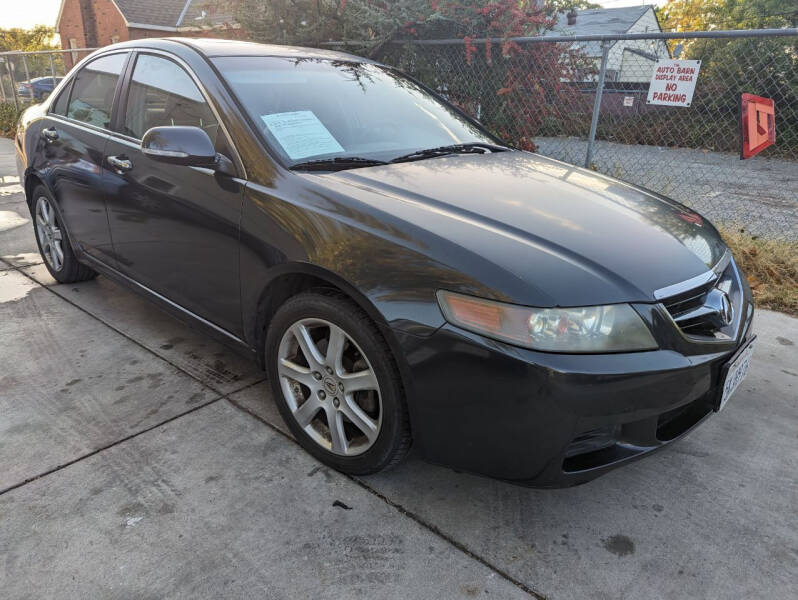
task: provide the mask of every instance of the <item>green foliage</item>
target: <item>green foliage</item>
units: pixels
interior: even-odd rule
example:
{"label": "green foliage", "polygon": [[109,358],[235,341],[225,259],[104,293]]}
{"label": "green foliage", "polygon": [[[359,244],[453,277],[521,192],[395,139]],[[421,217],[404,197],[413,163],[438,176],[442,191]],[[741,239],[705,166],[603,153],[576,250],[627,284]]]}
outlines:
{"label": "green foliage", "polygon": [[31,29],[22,29],[18,28],[4,29],[0,29],[0,51],[12,51],[16,50],[27,51],[45,50],[57,48],[54,42],[55,31],[53,27],[38,25]]}
{"label": "green foliage", "polygon": [[593,3],[588,0],[549,0],[548,5],[549,7],[557,12],[567,12],[572,9],[576,10],[595,9],[601,8],[600,4]]}
{"label": "green foliage", "polygon": [[19,117],[19,113],[16,108],[13,102],[4,102],[0,101],[0,137],[13,137]]}

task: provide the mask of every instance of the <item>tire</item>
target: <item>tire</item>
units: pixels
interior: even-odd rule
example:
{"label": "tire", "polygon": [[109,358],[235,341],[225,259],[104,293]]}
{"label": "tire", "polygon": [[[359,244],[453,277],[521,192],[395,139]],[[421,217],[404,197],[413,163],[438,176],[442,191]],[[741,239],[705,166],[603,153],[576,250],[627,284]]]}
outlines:
{"label": "tire", "polygon": [[97,272],[79,262],[74,253],[63,225],[54,203],[47,189],[42,185],[38,185],[34,188],[31,198],[31,214],[33,219],[35,235],[40,254],[46,267],[53,278],[60,283],[73,283],[92,279],[97,276]]}
{"label": "tire", "polygon": [[[280,307],[272,319],[266,335],[265,352],[267,374],[275,400],[283,418],[302,447],[324,464],[347,474],[364,475],[387,469],[399,463],[409,451],[411,438],[408,415],[399,373],[389,348],[372,320],[354,303],[333,291],[304,292],[291,298]],[[304,350],[310,342],[315,350]],[[305,339],[304,346],[299,343],[300,336]]]}

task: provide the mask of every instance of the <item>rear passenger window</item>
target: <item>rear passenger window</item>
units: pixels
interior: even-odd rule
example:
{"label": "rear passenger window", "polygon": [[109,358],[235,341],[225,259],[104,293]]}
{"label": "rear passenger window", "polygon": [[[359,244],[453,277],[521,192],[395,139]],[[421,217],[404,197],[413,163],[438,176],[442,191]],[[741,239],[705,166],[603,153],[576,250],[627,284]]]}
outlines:
{"label": "rear passenger window", "polygon": [[186,71],[169,59],[141,53],[137,58],[130,85],[124,124],[124,134],[140,139],[148,129],[158,126],[196,126],[205,130],[214,143],[216,139],[218,124],[210,108],[199,90]]}
{"label": "rear passenger window", "polygon": [[127,57],[127,53],[122,53],[101,57],[91,62],[81,69],[73,81],[67,116],[73,119],[103,128],[109,128],[114,94],[119,77]]}

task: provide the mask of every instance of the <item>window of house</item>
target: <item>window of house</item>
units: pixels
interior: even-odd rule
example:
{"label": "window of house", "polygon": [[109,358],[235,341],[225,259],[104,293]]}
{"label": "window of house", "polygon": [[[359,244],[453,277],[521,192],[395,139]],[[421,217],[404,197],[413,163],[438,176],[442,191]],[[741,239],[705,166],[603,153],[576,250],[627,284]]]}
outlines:
{"label": "window of house", "polygon": [[[69,46],[71,49],[75,49],[79,47],[78,46],[76,38],[70,38],[69,41]],[[77,62],[78,58],[77,53],[72,51],[71,56],[73,65]]]}
{"label": "window of house", "polygon": [[111,43],[111,44],[115,44],[119,42],[120,41],[120,37],[118,35],[114,35],[110,37]]}
{"label": "window of house", "polygon": [[158,126],[194,126],[205,129],[212,141],[216,140],[218,124],[211,110],[198,88],[188,74],[173,61],[159,56],[140,54],[137,59],[130,84],[124,124],[124,133],[138,139],[142,138],[147,129]]}
{"label": "window of house", "polygon": [[75,77],[73,81],[67,116],[73,119],[103,128],[109,128],[114,95],[118,79],[127,57],[127,53],[119,53],[101,57],[92,61],[82,68]]}

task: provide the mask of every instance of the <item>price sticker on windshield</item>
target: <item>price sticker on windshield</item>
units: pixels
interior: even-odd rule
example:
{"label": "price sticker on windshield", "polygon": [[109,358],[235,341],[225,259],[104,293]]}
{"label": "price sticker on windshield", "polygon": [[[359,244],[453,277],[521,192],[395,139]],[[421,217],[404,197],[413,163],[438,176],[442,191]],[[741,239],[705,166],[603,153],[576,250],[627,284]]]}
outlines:
{"label": "price sticker on windshield", "polygon": [[344,149],[312,111],[297,111],[293,112],[277,113],[266,115],[261,115],[261,119],[288,156],[292,159],[300,159],[315,156],[344,152]]}

